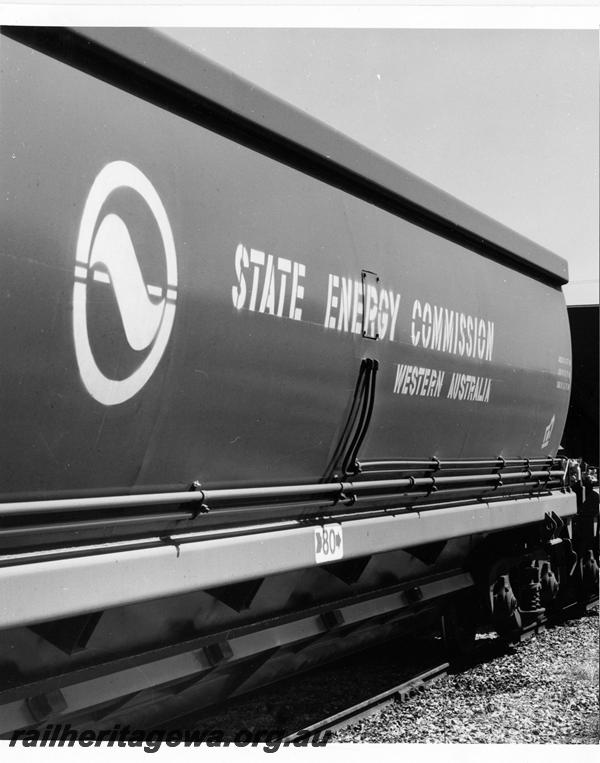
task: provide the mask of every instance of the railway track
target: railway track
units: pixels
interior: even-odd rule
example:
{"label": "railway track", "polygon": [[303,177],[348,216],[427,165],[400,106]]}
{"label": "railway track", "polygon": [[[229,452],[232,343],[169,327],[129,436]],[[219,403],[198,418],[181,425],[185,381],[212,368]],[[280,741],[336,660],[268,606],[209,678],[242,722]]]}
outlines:
{"label": "railway track", "polygon": [[[226,735],[230,729],[235,744],[235,732],[241,728],[266,729],[277,738],[278,744],[301,744],[305,740],[329,738],[331,733],[352,725],[386,707],[406,703],[423,695],[428,688],[449,674],[458,674],[499,658],[519,642],[526,642],[560,622],[583,614],[597,605],[597,599],[584,605],[569,605],[549,616],[539,615],[534,622],[503,638],[477,640],[473,653],[451,661],[443,617],[418,638],[414,635],[399,637],[315,669],[308,666],[297,675],[284,679],[283,674],[273,675],[269,685],[243,693],[223,707],[217,705],[167,718],[154,711],[159,708],[160,696],[156,697],[149,708],[152,723],[135,724],[139,728],[180,730],[216,728]],[[109,728],[111,714],[99,717],[90,728]],[[119,714],[111,719],[122,724],[131,720]]]}
{"label": "railway track", "polygon": [[[576,619],[567,618],[560,623],[548,624],[547,628],[516,646],[497,652],[493,658],[475,663],[467,669],[449,673],[446,679],[404,705],[392,705],[366,719],[354,721],[332,735],[331,742],[460,743],[522,743],[596,744],[600,743],[599,710],[598,643],[599,621],[597,608]],[[493,640],[482,639],[481,644],[492,648]]]}
{"label": "railway track", "polygon": [[308,726],[287,735],[280,740],[283,743],[292,743],[298,740],[318,736],[322,739],[325,732],[332,732],[364,718],[389,705],[398,702],[405,702],[425,691],[428,686],[446,676],[450,665],[447,661],[433,668],[418,674],[407,680],[389,689]]}
{"label": "railway track", "polygon": [[[470,666],[451,666],[448,661],[437,662],[444,653],[442,637],[417,639],[409,636],[325,667],[246,695],[223,707],[161,723],[151,729],[116,725],[102,733],[109,736],[108,746],[143,746],[150,753],[162,746],[256,746],[273,753],[283,746],[324,746],[332,741],[409,742],[442,741],[446,742],[547,741],[597,743],[597,664],[593,676],[593,663],[597,663],[598,605],[590,602],[579,619],[572,619],[566,611],[563,624],[547,621],[536,631],[540,639],[531,640],[532,629],[528,630],[517,649],[489,633],[477,640],[476,654]],[[62,738],[74,734],[70,726],[46,726],[42,744],[63,746]],[[14,735],[18,743],[33,736],[25,730]],[[82,738],[86,735],[101,739],[100,732],[80,730]],[[417,667],[407,670],[408,654]],[[502,732],[513,734],[509,740],[501,738]],[[438,663],[423,670],[425,661]]]}
{"label": "railway track", "polygon": [[278,682],[228,704],[224,709],[214,708],[199,715],[171,720],[169,728],[189,727],[202,730],[225,729],[225,736],[233,741],[240,728],[248,728],[252,734],[268,728],[277,738],[278,745],[304,745],[316,740],[328,740],[331,735],[354,725],[387,708],[405,704],[408,708],[428,695],[428,691],[444,677],[459,680],[473,670],[485,670],[508,657],[519,653],[520,645],[527,646],[535,636],[546,635],[567,622],[573,622],[598,606],[597,599],[584,605],[570,606],[550,617],[543,616],[508,638],[501,638],[491,631],[479,635],[473,653],[451,661],[443,640],[443,629],[420,639],[406,637],[295,677]]}

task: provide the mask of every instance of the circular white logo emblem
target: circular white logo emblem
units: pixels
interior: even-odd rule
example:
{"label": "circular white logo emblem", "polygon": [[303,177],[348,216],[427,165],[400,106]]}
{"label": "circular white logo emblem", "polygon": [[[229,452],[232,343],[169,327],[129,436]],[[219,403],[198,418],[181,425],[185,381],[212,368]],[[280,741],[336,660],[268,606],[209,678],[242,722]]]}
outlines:
{"label": "circular white logo emblem", "polygon": [[[116,161],[105,166],[95,179],[85,203],[78,236],[73,297],[73,325],[76,356],[82,380],[90,395],[103,405],[116,405],[133,397],[147,382],[159,364],[169,339],[174,320],[177,291],[177,264],[173,236],[164,207],[154,187],[145,175],[131,163]],[[131,356],[144,354],[143,360],[124,378],[113,378],[102,371],[92,348],[88,323],[88,293],[92,280],[111,285],[124,331],[126,346],[134,351]],[[110,195],[122,189],[136,196],[135,203],[149,211],[158,229],[166,276],[164,287],[145,282],[128,226],[119,215],[104,208]]]}

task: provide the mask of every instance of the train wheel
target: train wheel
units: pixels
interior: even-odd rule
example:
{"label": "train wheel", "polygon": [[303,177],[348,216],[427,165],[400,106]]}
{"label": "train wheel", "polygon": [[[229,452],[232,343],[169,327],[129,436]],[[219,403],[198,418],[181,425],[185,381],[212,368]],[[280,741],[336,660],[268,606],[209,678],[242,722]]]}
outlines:
{"label": "train wheel", "polygon": [[559,580],[553,569],[550,560],[540,560],[539,564],[540,570],[540,583],[541,585],[540,598],[541,605],[549,615],[553,615],[559,609],[560,593],[560,585]]}
{"label": "train wheel", "polygon": [[598,599],[599,593],[600,572],[598,564],[591,549],[588,549],[585,553],[579,564],[580,585],[579,586],[579,599],[580,603],[586,604],[591,601]]}
{"label": "train wheel", "polygon": [[497,632],[501,637],[510,636],[516,631],[520,631],[522,627],[522,622],[517,599],[513,591],[508,574],[503,574],[498,577],[491,587],[492,612],[493,622]]}
{"label": "train wheel", "polygon": [[444,612],[443,619],[445,648],[450,658],[458,661],[468,659],[473,653],[475,647],[477,627],[476,606],[474,597],[465,597],[455,602]]}
{"label": "train wheel", "polygon": [[538,560],[534,560],[525,565],[521,573],[521,584],[519,600],[519,609],[521,617],[522,625],[529,625],[545,614],[545,609],[541,604],[542,593],[541,570]]}

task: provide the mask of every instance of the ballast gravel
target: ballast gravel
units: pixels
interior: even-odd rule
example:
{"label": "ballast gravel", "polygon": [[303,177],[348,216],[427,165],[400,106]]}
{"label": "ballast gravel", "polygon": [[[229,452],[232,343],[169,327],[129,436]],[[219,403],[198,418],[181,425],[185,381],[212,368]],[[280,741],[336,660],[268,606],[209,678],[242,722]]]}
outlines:
{"label": "ballast gravel", "polygon": [[448,676],[429,687],[425,693],[403,704],[393,704],[350,726],[335,732],[332,742],[409,743],[530,743],[599,744],[599,621],[597,608],[579,619],[569,620],[547,630],[490,661]]}

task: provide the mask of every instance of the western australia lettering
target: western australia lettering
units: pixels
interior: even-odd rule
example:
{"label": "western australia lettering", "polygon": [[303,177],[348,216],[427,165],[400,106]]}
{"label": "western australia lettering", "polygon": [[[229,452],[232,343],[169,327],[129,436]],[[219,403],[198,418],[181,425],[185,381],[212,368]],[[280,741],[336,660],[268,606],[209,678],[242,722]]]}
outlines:
{"label": "western australia lettering", "polygon": [[491,387],[491,378],[483,377],[460,373],[453,373],[447,395],[447,398],[485,403],[489,402]]}
{"label": "western australia lettering", "polygon": [[400,303],[401,295],[390,290],[382,288],[378,289],[370,284],[333,274],[329,274],[324,326],[342,332],[360,334],[364,331],[368,336],[394,341]]}
{"label": "western australia lettering", "polygon": [[[402,364],[397,364],[393,390],[393,394],[441,398],[446,372],[438,369]],[[450,378],[449,386],[445,394],[448,399],[471,402],[488,403],[490,398],[491,390],[491,378],[455,372]]]}
{"label": "western australia lettering", "polygon": [[393,392],[394,394],[411,395],[434,397],[440,397],[443,382],[445,376],[445,372],[434,369],[402,364],[397,364],[396,374]]}
{"label": "western australia lettering", "polygon": [[493,356],[494,334],[494,322],[426,302],[416,299],[413,304],[411,327],[411,339],[413,346],[453,354],[462,357],[491,361]]}

